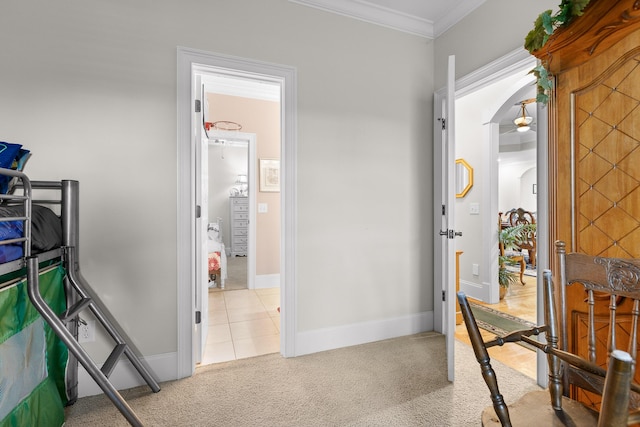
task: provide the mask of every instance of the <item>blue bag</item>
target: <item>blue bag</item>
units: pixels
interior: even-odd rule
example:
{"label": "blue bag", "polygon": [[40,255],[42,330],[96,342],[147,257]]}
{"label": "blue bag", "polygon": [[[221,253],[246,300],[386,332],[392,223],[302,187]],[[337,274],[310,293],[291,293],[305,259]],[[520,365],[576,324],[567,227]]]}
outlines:
{"label": "blue bag", "polygon": [[[0,141],[0,168],[12,169],[22,171],[26,162],[30,155],[29,150],[22,149],[22,145],[9,143]],[[6,194],[10,191],[11,185],[12,177],[6,176],[0,176],[0,193]]]}

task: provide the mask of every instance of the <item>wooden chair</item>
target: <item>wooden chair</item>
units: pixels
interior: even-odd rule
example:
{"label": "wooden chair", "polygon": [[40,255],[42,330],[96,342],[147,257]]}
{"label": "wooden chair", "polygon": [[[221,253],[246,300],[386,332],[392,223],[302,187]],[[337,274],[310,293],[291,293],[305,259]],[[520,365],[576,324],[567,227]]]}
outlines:
{"label": "wooden chair", "polygon": [[[558,270],[556,279],[559,291],[559,349],[575,354],[601,367],[605,367],[609,356],[615,349],[624,348],[632,356],[635,369],[638,346],[638,326],[640,315],[640,259],[607,258],[575,253],[566,253],[566,244],[559,240],[555,244]],[[595,375],[567,366],[563,377],[566,393],[596,408],[599,403],[598,399],[603,387],[601,375]],[[640,390],[635,387],[631,397],[631,407],[635,409],[640,408]],[[634,381],[638,382],[640,373],[634,371]]]}
{"label": "wooden chair", "polygon": [[[523,255],[509,254],[508,256],[513,262],[519,264],[520,268],[519,274],[520,282],[523,286],[526,284],[524,280],[524,275],[526,268],[526,263]],[[506,253],[504,245],[499,238],[499,253],[502,258]],[[508,225],[505,225],[502,220],[502,213],[498,214],[499,219],[498,226],[501,231],[504,227],[508,227]]]}
{"label": "wooden chair", "polygon": [[[514,226],[522,224],[536,224],[535,216],[532,213],[521,208],[511,210],[506,213],[508,226]],[[527,241],[521,243],[517,246],[522,250],[527,250],[529,257],[529,261],[533,268],[536,268],[536,263],[537,241],[535,232],[528,233],[528,237]]]}
{"label": "wooden chair", "polygon": [[[640,422],[640,411],[629,411],[640,390],[640,385],[632,381],[635,368],[638,317],[640,316],[640,260],[625,260],[576,254],[565,254],[563,242],[557,242],[559,274],[555,284],[559,292],[556,296],[550,270],[543,273],[545,325],[518,331],[485,342],[479,329],[464,293],[458,293],[458,299],[468,333],[484,379],[489,389],[493,406],[486,409],[482,416],[483,425],[545,425],[573,425],[624,426]],[[527,343],[546,353],[549,367],[549,390],[530,393],[508,408],[499,390],[496,375],[490,363],[488,348],[515,342]],[[577,312],[566,313],[566,287],[581,283],[586,291],[587,311],[584,316]],[[573,347],[568,344],[570,340],[580,341],[582,337],[567,330],[572,323],[568,319],[569,314],[587,322],[585,329],[588,345],[588,355],[572,352]],[[618,308],[622,298],[631,300],[632,312],[624,316],[625,326],[630,331],[626,351],[619,350],[618,334],[620,329]],[[571,390],[577,387],[602,397],[597,406],[592,408],[567,397]],[[606,308],[597,304],[597,298],[607,294]],[[607,322],[602,321],[602,309],[608,310]],[[544,332],[544,342],[534,338]],[[592,409],[599,409],[599,414]]]}

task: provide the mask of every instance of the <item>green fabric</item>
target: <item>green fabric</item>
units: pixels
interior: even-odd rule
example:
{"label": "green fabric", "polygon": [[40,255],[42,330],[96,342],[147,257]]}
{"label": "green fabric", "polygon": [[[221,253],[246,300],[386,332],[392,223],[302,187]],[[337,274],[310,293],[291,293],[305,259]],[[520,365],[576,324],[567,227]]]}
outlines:
{"label": "green fabric", "polygon": [[24,427],[28,426],[47,427],[58,427],[63,425],[65,420],[64,415],[64,408],[54,382],[48,378],[35,388],[28,398],[21,401],[11,413],[0,422],[0,427]]}
{"label": "green fabric", "polygon": [[[46,379],[4,419],[0,423],[0,427],[42,425],[60,426],[64,421],[64,413],[63,406],[67,403],[65,377],[68,354],[66,346],[57,336],[46,321],[44,327],[47,345],[47,365],[48,375]],[[12,336],[31,324],[40,316],[28,297],[26,279],[2,291],[0,291],[0,345]],[[66,301],[63,282],[65,272],[62,267],[58,266],[40,276],[39,282],[41,295],[54,312],[59,315],[66,309]]]}

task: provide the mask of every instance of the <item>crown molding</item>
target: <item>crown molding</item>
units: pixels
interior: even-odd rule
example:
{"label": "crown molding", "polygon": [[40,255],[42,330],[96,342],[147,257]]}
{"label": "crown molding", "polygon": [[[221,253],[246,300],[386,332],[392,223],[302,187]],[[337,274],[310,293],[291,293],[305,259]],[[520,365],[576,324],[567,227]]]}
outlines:
{"label": "crown molding", "polygon": [[310,7],[371,23],[408,33],[431,39],[435,38],[434,25],[431,21],[373,4],[363,0],[288,0],[291,2]]}
{"label": "crown molding", "polygon": [[437,38],[477,8],[483,4],[486,0],[465,0],[460,2],[444,16],[437,20],[434,24],[434,37]]}

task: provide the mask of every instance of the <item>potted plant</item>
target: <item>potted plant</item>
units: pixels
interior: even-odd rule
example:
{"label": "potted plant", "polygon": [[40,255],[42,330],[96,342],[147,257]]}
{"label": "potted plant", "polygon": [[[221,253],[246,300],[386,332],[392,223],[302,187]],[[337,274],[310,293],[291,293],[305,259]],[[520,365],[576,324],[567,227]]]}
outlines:
{"label": "potted plant", "polygon": [[506,267],[517,264],[512,257],[506,254],[508,250],[513,250],[518,248],[518,244],[526,242],[530,234],[536,232],[536,224],[520,224],[518,225],[509,227],[499,230],[499,238],[500,254],[498,258],[499,267],[498,274],[498,281],[500,288],[500,298],[503,299],[511,284],[518,282],[518,275]]}

